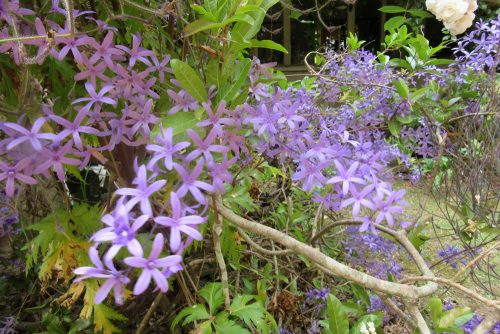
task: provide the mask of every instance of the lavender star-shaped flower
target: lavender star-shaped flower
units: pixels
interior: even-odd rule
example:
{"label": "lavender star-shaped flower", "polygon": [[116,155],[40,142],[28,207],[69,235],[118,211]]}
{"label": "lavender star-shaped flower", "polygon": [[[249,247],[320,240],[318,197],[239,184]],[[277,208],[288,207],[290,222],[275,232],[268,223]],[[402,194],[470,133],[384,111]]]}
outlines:
{"label": "lavender star-shaped flower", "polygon": [[133,184],[137,185],[137,188],[122,188],[118,189],[115,193],[119,195],[128,196],[132,196],[128,203],[131,205],[135,205],[136,203],[140,203],[140,207],[143,214],[153,217],[153,213],[149,197],[154,193],[158,191],[166,184],[167,180],[161,180],[153,182],[152,184],[148,186],[148,181],[146,167],[147,166],[141,165],[137,172],[137,177],[134,179]]}
{"label": "lavender star-shaped flower", "polygon": [[98,290],[94,298],[94,303],[98,304],[102,303],[112,289],[114,290],[114,294],[115,302],[120,305],[123,304],[124,286],[130,282],[130,279],[124,275],[121,271],[116,270],[111,259],[105,259],[105,264],[110,269],[106,269],[100,259],[97,251],[94,247],[90,247],[88,253],[91,260],[95,267],[80,267],[74,270],[74,273],[82,276],[76,279],[75,282],[90,278],[107,278],[107,279]]}
{"label": "lavender star-shaped flower", "polygon": [[166,277],[159,268],[165,268],[177,266],[182,261],[182,257],[179,255],[173,255],[161,258],[159,257],[164,245],[164,236],[159,232],[155,237],[150,254],[148,258],[138,257],[128,257],[124,259],[124,262],[131,267],[142,268],[142,272],[137,281],[134,287],[133,293],[136,295],[143,293],[149,285],[152,279],[154,280],[160,290],[167,293],[168,287],[168,283]]}
{"label": "lavender star-shaped flower", "polygon": [[151,171],[158,161],[158,160],[163,159],[164,165],[167,170],[172,170],[173,166],[173,160],[174,154],[188,147],[191,144],[188,142],[179,142],[174,145],[173,140],[173,131],[170,127],[166,129],[161,131],[161,136],[160,134],[155,137],[156,144],[151,144],[146,146],[146,150],[154,152],[152,157],[147,166]]}
{"label": "lavender star-shaped flower", "polygon": [[171,208],[172,210],[171,217],[165,217],[163,216],[155,218],[155,222],[160,225],[165,226],[170,228],[170,248],[173,253],[179,251],[181,244],[181,232],[196,240],[201,240],[203,235],[197,230],[189,225],[197,225],[203,223],[206,219],[195,215],[183,216],[182,208],[180,200],[175,192],[171,192],[170,197]]}

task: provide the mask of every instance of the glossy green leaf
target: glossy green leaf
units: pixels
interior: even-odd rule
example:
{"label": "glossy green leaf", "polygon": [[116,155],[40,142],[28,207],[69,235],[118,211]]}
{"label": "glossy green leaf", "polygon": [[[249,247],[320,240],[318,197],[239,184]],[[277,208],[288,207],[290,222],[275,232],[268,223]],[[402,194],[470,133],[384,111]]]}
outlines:
{"label": "glossy green leaf", "polygon": [[200,102],[206,102],[207,98],[208,98],[206,89],[200,77],[196,71],[187,64],[178,59],[174,59],[169,62],[176,78],[187,92],[189,94],[194,98]]}
{"label": "glossy green leaf", "polygon": [[397,119],[393,119],[389,121],[388,126],[389,130],[392,135],[398,137],[401,131],[401,124]]}
{"label": "glossy green leaf", "polygon": [[412,15],[421,18],[432,18],[433,16],[432,14],[424,10],[416,9],[409,9],[408,12]]}
{"label": "glossy green leaf", "polygon": [[399,13],[406,12],[406,9],[402,7],[398,6],[384,6],[378,9],[378,10],[384,13]]}
{"label": "glossy green leaf", "polygon": [[358,300],[368,307],[370,307],[371,306],[369,294],[367,292],[365,288],[357,284],[351,283],[352,290],[357,299]]}
{"label": "glossy green leaf", "polygon": [[455,322],[458,318],[467,314],[472,313],[469,307],[456,307],[452,309],[447,311],[446,311],[440,316],[439,321],[439,327],[443,328],[446,327],[453,327],[455,326]]}
{"label": "glossy green leaf", "polygon": [[281,45],[271,40],[256,40],[254,39],[250,41],[252,47],[257,48],[263,48],[276,50],[282,52],[286,54],[288,54],[288,50]]}
{"label": "glossy green leaf", "polygon": [[349,322],[348,317],[344,310],[341,302],[333,295],[329,294],[327,301],[327,312],[329,324],[330,334],[349,334]]}
{"label": "glossy green leaf", "polygon": [[395,16],[386,21],[386,22],[384,25],[384,29],[387,31],[393,31],[401,26],[406,22],[406,18],[403,16]]}

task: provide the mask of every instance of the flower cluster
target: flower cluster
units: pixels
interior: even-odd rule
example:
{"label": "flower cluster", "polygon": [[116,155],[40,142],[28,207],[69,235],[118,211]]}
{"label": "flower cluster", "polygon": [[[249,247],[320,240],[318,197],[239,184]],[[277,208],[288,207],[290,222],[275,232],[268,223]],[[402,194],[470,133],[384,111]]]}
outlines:
{"label": "flower cluster", "polygon": [[[135,295],[145,291],[153,280],[162,292],[168,289],[167,278],[182,268],[182,251],[194,240],[202,240],[197,227],[206,221],[207,193],[224,190],[225,183],[233,181],[229,170],[244,149],[242,137],[235,134],[243,126],[222,100],[214,106],[210,99],[204,102],[197,101],[184,90],[176,80],[170,79],[172,89],[167,90],[172,103],[168,115],[202,108],[207,112],[196,125],[197,129],[187,129],[186,141],[176,141],[177,136],[184,135],[171,126],[160,125],[161,119],[155,115],[155,101],[159,99],[156,85],[168,80],[170,56],[159,58],[154,52],[142,47],[141,35],[132,35],[132,46],[114,44],[116,30],[109,26],[102,29],[102,40],[83,34],[65,38],[57,38],[50,44],[40,42],[38,53],[61,60],[71,58],[79,70],[73,79],[77,82],[82,81],[86,93],[72,102],[73,110],[65,117],[56,113],[52,105],[43,105],[43,116],[32,121],[22,116],[17,123],[3,122],[0,127],[6,136],[0,143],[0,181],[4,181],[6,196],[14,196],[16,183],[34,185],[39,177],[51,178],[54,174],[61,183],[65,181],[65,165],[71,165],[82,169],[92,164],[103,164],[109,169],[114,167],[121,185],[115,192],[119,196],[112,211],[101,217],[105,227],[92,236],[93,245],[89,250],[89,257],[93,265],[76,269],[79,279],[97,278],[105,279],[95,297],[96,304],[102,302],[112,289],[116,303],[123,303],[124,288],[133,281],[133,272],[140,274],[132,289]],[[9,13],[23,14],[15,1],[9,1],[6,7],[0,7],[3,19]],[[15,62],[20,62],[15,53],[20,47],[16,43],[10,48],[4,47],[0,52],[11,52]],[[47,24],[57,33],[67,32],[67,28],[47,20]],[[38,34],[46,35],[42,22],[36,17],[35,28]],[[56,6],[51,10],[57,14],[66,14],[65,10]],[[166,243],[169,255],[163,256]],[[74,16],[89,14],[75,11]],[[138,155],[144,156],[143,160],[133,159]],[[8,20],[9,24],[14,25],[16,20]]]}
{"label": "flower cluster", "polygon": [[342,242],[346,251],[345,256],[347,261],[354,267],[362,268],[372,275],[381,279],[386,279],[391,275],[395,277],[400,277],[403,270],[398,262],[398,257],[401,253],[400,248],[390,241],[382,236],[366,233],[358,233],[354,227],[349,227],[346,231],[346,238]]}
{"label": "flower cluster", "polygon": [[[359,90],[361,98],[354,107],[343,104],[338,108],[336,102],[340,97],[333,93],[338,85],[324,79],[317,89],[306,90],[305,88],[284,90],[278,87],[270,87],[257,82],[252,90],[254,101],[246,104],[241,108],[244,113],[244,123],[251,125],[257,137],[253,141],[256,150],[270,157],[278,159],[280,163],[291,163],[295,172],[291,179],[301,184],[304,191],[314,192],[314,201],[322,204],[324,208],[334,210],[350,207],[355,218],[364,222],[359,230],[375,232],[374,223],[380,224],[385,221],[391,226],[406,223],[399,218],[407,203],[403,200],[404,190],[393,190],[385,177],[388,164],[395,159],[408,160],[396,148],[386,143],[383,132],[378,130],[377,126],[385,126],[387,120],[398,113],[405,114],[406,110],[391,107],[395,102],[399,106],[403,101],[394,97],[390,89],[382,87],[374,87],[370,84],[374,79],[382,85],[391,83],[393,74],[389,70],[376,68],[373,64],[374,55],[364,50],[352,55],[346,54],[342,62],[331,59],[329,70],[336,81],[351,83],[355,80],[364,88]],[[254,71],[259,71],[263,65],[255,62]]]}
{"label": "flower cluster", "polygon": [[426,6],[429,11],[434,14],[439,21],[442,21],[445,26],[449,30],[452,35],[457,35],[463,33],[467,28],[471,26],[475,17],[474,11],[478,8],[476,0],[426,0]]}
{"label": "flower cluster", "polygon": [[459,73],[468,73],[469,68],[476,73],[494,68],[498,63],[498,46],[500,42],[500,14],[494,19],[486,22],[482,20],[476,23],[474,30],[464,36],[457,42],[457,46],[454,50],[458,66],[460,70]]}

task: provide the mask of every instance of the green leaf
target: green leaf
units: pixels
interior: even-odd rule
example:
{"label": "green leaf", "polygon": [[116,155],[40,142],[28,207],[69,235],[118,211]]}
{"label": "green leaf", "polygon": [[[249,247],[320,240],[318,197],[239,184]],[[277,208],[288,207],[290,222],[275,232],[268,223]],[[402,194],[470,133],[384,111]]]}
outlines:
{"label": "green leaf", "polygon": [[430,311],[431,318],[433,322],[434,326],[438,326],[440,317],[441,317],[443,308],[442,302],[439,298],[435,297],[431,297],[433,298],[430,298],[428,304]]}
{"label": "green leaf", "polygon": [[329,294],[327,301],[327,312],[329,324],[330,334],[349,334],[349,322],[347,314],[344,311],[342,303],[333,295]]}
{"label": "green leaf", "polygon": [[454,63],[454,61],[450,59],[432,59],[428,61],[425,64],[430,66],[434,65],[438,66],[445,65],[449,65]]}
{"label": "green leaf", "polygon": [[173,136],[180,135],[186,133],[187,129],[192,129],[196,128],[196,124],[200,121],[196,117],[195,112],[179,112],[165,118],[162,123],[164,128],[171,127]]}
{"label": "green leaf", "polygon": [[221,306],[224,300],[223,291],[223,287],[222,283],[218,282],[213,282],[205,285],[198,293],[201,297],[205,299],[209,307],[210,313],[211,315],[215,315],[217,313],[215,311]]}
{"label": "green leaf", "polygon": [[185,90],[194,98],[200,102],[206,102],[207,98],[207,92],[203,83],[200,77],[196,71],[187,64],[177,59],[172,59],[170,63],[175,76]]}
{"label": "green leaf", "polygon": [[230,314],[237,317],[243,321],[247,326],[256,325],[254,326],[259,327],[264,320],[264,318],[266,311],[260,302],[248,303],[255,298],[251,295],[237,295],[233,300],[228,310]]}
{"label": "green leaf", "polygon": [[103,304],[97,304],[93,306],[94,310],[93,317],[93,321],[95,325],[95,330],[98,332],[102,331],[104,334],[108,334],[117,333],[121,332],[119,328],[115,326],[112,322],[112,320],[124,321],[128,319],[121,314],[109,307]]}
{"label": "green leaf", "polygon": [[353,301],[347,301],[342,303],[344,308],[344,311],[349,314],[355,317],[358,317],[364,314],[365,314],[365,308],[361,305]]}
{"label": "green leaf", "polygon": [[396,119],[391,119],[388,124],[388,129],[389,127],[390,133],[394,136],[398,137],[401,131],[401,123]]}
{"label": "green leaf", "polygon": [[395,86],[398,93],[403,99],[407,99],[409,95],[409,88],[405,81],[403,79],[399,78],[398,80],[393,81],[394,86]]}
{"label": "green leaf", "polygon": [[424,10],[416,9],[409,9],[408,11],[411,15],[422,18],[431,18],[434,16],[428,12]]}
{"label": "green leaf", "polygon": [[237,69],[238,71],[236,75],[237,78],[235,82],[231,84],[231,88],[225,92],[220,96],[220,100],[225,100],[229,104],[237,95],[240,89],[247,80],[248,78],[248,74],[252,64],[252,60],[245,58],[238,64]]}
{"label": "green leaf", "polygon": [[378,10],[384,13],[399,13],[406,12],[406,9],[402,7],[398,6],[384,6],[378,9]]}
{"label": "green leaf", "polygon": [[288,50],[281,45],[271,40],[257,40],[253,39],[249,42],[251,43],[251,47],[258,48],[262,48],[275,50],[288,54]]}
{"label": "green leaf", "polygon": [[231,320],[225,320],[224,322],[215,324],[216,332],[218,334],[251,334],[251,332],[237,324],[237,323]]}
{"label": "green leaf", "polygon": [[454,327],[456,319],[467,314],[472,313],[469,307],[456,307],[452,309],[445,312],[440,316],[439,321],[439,327],[441,328],[450,327]]}
{"label": "green leaf", "polygon": [[398,28],[406,22],[406,18],[403,16],[395,16],[386,21],[386,22],[384,25],[384,29],[387,31],[393,31]]}
{"label": "green leaf", "polygon": [[358,301],[359,300],[360,301],[368,307],[372,306],[371,305],[370,299],[368,294],[365,288],[357,284],[351,283],[352,290]]}
{"label": "green leaf", "polygon": [[181,310],[173,320],[171,326],[172,331],[183,318],[184,320],[182,324],[183,326],[190,323],[195,321],[202,320],[210,319],[210,314],[206,310],[205,306],[201,304],[197,304],[192,306],[189,306]]}
{"label": "green leaf", "polygon": [[184,37],[188,37],[194,34],[210,29],[220,28],[224,27],[225,24],[220,22],[216,22],[203,18],[192,22],[185,26],[183,30],[184,34]]}
{"label": "green leaf", "polygon": [[424,223],[420,223],[408,233],[408,238],[415,248],[420,251],[423,244],[429,239],[426,235],[422,233],[424,231],[425,225]]}

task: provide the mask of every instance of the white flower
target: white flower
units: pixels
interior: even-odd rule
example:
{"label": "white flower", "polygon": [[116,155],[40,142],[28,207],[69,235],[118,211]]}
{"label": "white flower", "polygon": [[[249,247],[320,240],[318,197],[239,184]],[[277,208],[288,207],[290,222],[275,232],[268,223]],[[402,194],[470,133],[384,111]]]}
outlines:
{"label": "white flower", "polygon": [[458,21],[460,18],[466,14],[469,7],[469,2],[466,0],[440,0],[436,1],[435,14],[437,19],[441,21],[450,22]]}
{"label": "white flower", "polygon": [[471,26],[475,17],[474,11],[478,8],[476,0],[426,0],[426,6],[429,11],[435,15],[438,20],[443,21],[445,27],[449,30],[452,35],[462,34],[467,28]]}
{"label": "white flower", "polygon": [[366,324],[364,323],[361,324],[360,331],[361,334],[376,334],[376,331],[375,326],[373,322],[367,322]]}
{"label": "white flower", "polygon": [[436,15],[436,10],[437,0],[426,0],[426,7],[429,11],[435,15]]}
{"label": "white flower", "polygon": [[461,34],[466,31],[466,29],[472,25],[475,17],[475,14],[471,12],[466,14],[462,18],[457,21],[450,23],[444,20],[444,24],[447,29],[449,29],[450,33],[450,34],[455,35]]}
{"label": "white flower", "polygon": [[367,328],[365,323],[363,323],[361,324],[360,333],[363,334],[370,334]]}

